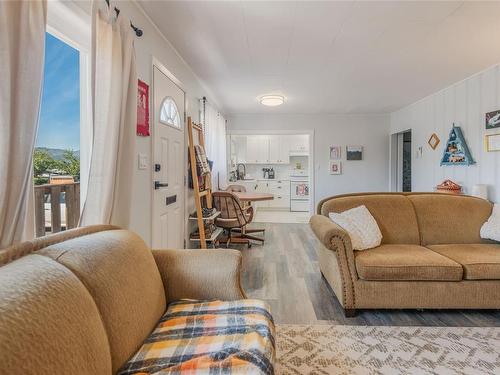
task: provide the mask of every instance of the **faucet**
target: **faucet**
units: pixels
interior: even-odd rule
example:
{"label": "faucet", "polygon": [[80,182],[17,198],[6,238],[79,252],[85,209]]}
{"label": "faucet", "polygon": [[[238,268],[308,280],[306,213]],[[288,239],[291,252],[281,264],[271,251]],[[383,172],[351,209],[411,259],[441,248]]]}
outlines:
{"label": "faucet", "polygon": [[[242,180],[244,180],[246,173],[246,168],[245,164],[240,163],[236,165],[237,171],[237,179]],[[240,172],[240,166],[244,167],[243,168],[243,172]]]}

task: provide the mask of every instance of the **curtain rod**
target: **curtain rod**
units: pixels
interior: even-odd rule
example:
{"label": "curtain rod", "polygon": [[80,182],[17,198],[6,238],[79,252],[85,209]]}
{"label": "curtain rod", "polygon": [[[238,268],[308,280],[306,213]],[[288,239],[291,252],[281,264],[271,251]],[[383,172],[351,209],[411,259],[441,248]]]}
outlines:
{"label": "curtain rod", "polygon": [[[137,37],[141,37],[143,35],[143,31],[137,27],[133,25],[133,24],[130,20],[130,25],[131,27],[134,31]],[[120,9],[118,9],[115,5],[114,9],[116,13],[117,18],[120,12]],[[110,0],[105,0],[105,1],[107,5],[109,9],[110,7]]]}

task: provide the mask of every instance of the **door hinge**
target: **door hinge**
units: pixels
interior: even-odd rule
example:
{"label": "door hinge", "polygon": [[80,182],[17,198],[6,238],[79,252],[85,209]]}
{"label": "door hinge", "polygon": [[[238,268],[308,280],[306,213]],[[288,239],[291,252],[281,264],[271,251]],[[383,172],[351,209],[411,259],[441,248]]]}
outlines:
{"label": "door hinge", "polygon": [[185,238],[183,242],[184,244],[184,248],[186,248],[186,240]]}

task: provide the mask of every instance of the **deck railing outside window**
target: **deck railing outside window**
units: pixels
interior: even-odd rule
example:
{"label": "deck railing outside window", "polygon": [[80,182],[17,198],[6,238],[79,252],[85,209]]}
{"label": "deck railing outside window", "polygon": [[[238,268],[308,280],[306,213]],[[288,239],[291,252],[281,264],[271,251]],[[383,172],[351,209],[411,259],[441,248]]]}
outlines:
{"label": "deck railing outside window", "polygon": [[44,236],[47,232],[54,233],[77,227],[80,215],[80,183],[65,183],[63,184],[52,184],[38,185],[34,187],[35,193],[35,211],[36,237]]}

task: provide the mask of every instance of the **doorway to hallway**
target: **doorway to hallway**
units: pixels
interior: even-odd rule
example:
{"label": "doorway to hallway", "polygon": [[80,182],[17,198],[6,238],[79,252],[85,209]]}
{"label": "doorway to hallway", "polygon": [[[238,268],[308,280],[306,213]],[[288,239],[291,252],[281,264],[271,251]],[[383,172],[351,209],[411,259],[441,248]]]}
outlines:
{"label": "doorway to hallway", "polygon": [[412,133],[411,130],[409,130],[391,135],[391,191],[408,192],[412,192]]}

